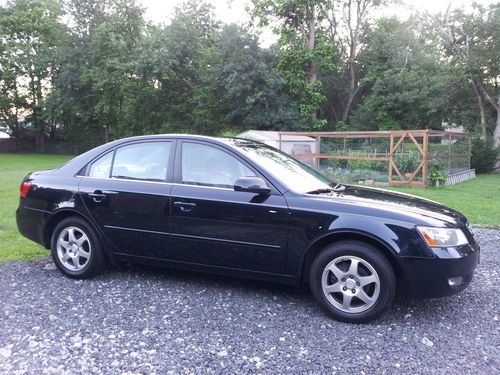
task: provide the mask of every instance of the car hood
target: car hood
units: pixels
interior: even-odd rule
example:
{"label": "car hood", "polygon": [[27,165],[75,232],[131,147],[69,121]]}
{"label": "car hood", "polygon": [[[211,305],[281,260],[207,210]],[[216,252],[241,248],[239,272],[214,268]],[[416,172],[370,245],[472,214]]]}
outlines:
{"label": "car hood", "polygon": [[393,212],[398,212],[402,214],[410,214],[446,222],[455,225],[466,225],[467,220],[464,215],[459,212],[437,202],[407,194],[394,192],[387,190],[354,186],[348,186],[345,190],[338,193],[328,194],[321,194],[317,196],[323,198],[327,197],[346,203],[367,207],[371,207]]}

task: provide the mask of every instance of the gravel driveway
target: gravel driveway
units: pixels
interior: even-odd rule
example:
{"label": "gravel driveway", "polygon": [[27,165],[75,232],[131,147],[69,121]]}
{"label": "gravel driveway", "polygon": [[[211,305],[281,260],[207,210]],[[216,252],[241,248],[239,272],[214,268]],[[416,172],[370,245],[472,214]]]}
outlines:
{"label": "gravel driveway", "polygon": [[8,263],[0,266],[0,373],[23,374],[156,373],[160,374],[253,373],[281,374],[285,373],[338,374],[409,373],[491,374],[500,372],[500,298],[499,257],[500,231],[477,229],[477,236],[482,247],[482,260],[471,286],[460,295],[441,299],[408,301],[400,298],[396,301],[393,311],[374,323],[367,325],[352,325],[333,321],[322,313],[306,289],[183,272],[127,266],[114,269],[90,281],[75,281],[62,277],[49,260],[32,263]]}

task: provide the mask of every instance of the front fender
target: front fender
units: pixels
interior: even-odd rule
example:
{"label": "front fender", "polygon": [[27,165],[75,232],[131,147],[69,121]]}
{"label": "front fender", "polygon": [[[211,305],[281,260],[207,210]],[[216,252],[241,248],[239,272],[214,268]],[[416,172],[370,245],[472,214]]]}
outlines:
{"label": "front fender", "polygon": [[345,233],[356,233],[364,235],[382,243],[396,255],[404,257],[410,256],[419,257],[434,257],[429,249],[423,242],[415,228],[415,224],[401,221],[394,221],[387,219],[352,214],[343,214],[331,223],[326,234],[336,233],[340,232]]}
{"label": "front fender", "polygon": [[377,246],[383,246],[395,260],[399,257],[422,257],[429,258],[434,256],[416,231],[415,224],[404,220],[359,213],[360,212],[347,212],[334,205],[329,209],[325,209],[324,202],[310,200],[306,206],[303,200],[287,197],[290,208],[290,226],[288,246],[288,267],[289,273],[300,277],[303,273],[305,263],[310,255],[314,256],[331,242],[336,240],[349,239],[366,240]]}

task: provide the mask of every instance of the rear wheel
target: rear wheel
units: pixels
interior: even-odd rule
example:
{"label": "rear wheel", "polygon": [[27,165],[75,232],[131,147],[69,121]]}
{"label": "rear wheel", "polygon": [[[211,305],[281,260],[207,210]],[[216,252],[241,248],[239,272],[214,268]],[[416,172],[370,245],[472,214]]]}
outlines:
{"label": "rear wheel", "polygon": [[83,279],[93,277],[103,269],[105,265],[105,260],[100,239],[94,229],[84,220],[77,217],[71,217],[63,220],[56,226],[53,232],[51,242],[51,254],[54,262],[60,271],[65,275],[71,278],[76,278]]}
{"label": "rear wheel", "polygon": [[310,286],[313,295],[321,307],[331,316],[340,321],[356,323],[364,323],[376,319],[391,306],[396,290],[396,279],[391,264],[378,249],[368,244],[357,241],[341,241],[333,244],[323,250],[313,261],[310,272]]}

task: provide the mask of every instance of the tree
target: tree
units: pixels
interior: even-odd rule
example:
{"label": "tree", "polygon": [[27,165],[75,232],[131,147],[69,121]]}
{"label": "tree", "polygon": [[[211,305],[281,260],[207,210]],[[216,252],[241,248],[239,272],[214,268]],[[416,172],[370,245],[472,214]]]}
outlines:
{"label": "tree", "polygon": [[500,27],[500,4],[493,4],[486,8],[476,3],[473,6],[472,13],[468,14],[462,10],[446,11],[443,17],[430,16],[431,22],[442,38],[449,56],[453,57],[456,63],[462,65],[464,70],[468,73],[469,79],[475,91],[479,110],[482,138],[486,138],[488,134],[486,103],[496,113],[496,124],[493,131],[496,145],[500,145],[500,91],[498,85],[500,78]]}
{"label": "tree", "polygon": [[361,83],[363,88],[359,95],[362,101],[353,113],[352,125],[358,129],[369,130],[423,129],[421,128],[441,129],[443,121],[455,121],[460,119],[455,114],[458,97],[470,97],[470,93],[463,90],[463,72],[443,59],[438,44],[421,33],[419,29],[419,20],[415,18],[402,22],[395,18],[379,19],[372,30],[366,32],[362,41],[366,47],[359,54],[359,70],[363,77]]}
{"label": "tree", "polygon": [[19,137],[22,131],[21,126],[23,122],[30,127],[39,148],[43,151],[47,129],[45,101],[48,89],[52,84],[56,67],[55,61],[57,45],[61,30],[59,19],[62,11],[60,2],[56,0],[15,0],[7,3],[5,7],[0,8],[0,35],[2,53],[0,59],[0,64],[2,68],[1,79],[2,107],[0,112],[4,123],[13,136]]}
{"label": "tree", "polygon": [[20,88],[18,84],[18,70],[16,65],[16,61],[11,58],[7,53],[7,46],[3,42],[0,46],[0,108],[0,129],[7,132],[13,137],[17,139],[21,138],[22,134],[23,117],[21,114],[28,105],[26,96],[20,93]]}
{"label": "tree", "polygon": [[88,70],[87,74],[92,81],[92,90],[97,93],[98,99],[94,108],[95,117],[98,125],[104,128],[106,135],[116,138],[128,134],[127,129],[133,117],[134,122],[139,120],[134,116],[130,118],[131,110],[130,101],[136,93],[137,85],[137,79],[135,75],[136,61],[138,56],[137,51],[142,39],[141,33],[144,22],[142,14],[143,10],[137,5],[135,0],[113,0],[109,5],[108,11],[102,22],[95,30],[95,34],[90,44],[90,49],[96,64]]}
{"label": "tree", "polygon": [[66,136],[77,134],[85,134],[90,141],[88,146],[113,138],[129,134],[130,123],[138,121],[130,107],[134,96],[139,90],[135,71],[142,38],[143,25],[142,10],[134,0],[119,0],[99,1],[91,0],[79,1],[73,0],[68,3],[68,12],[72,19],[72,26],[62,44],[60,56],[60,67],[55,85],[55,89],[50,98],[54,118],[63,124]]}
{"label": "tree", "polygon": [[241,131],[249,129],[291,129],[301,124],[300,117],[295,105],[286,94],[284,80],[276,70],[276,59],[273,51],[262,49],[258,46],[257,38],[244,29],[233,24],[223,27],[214,44],[214,48],[208,51],[205,56],[206,71],[202,78],[196,95],[195,122],[198,131],[215,134],[222,129],[227,129]]}
{"label": "tree", "polygon": [[153,27],[149,29],[139,63],[139,75],[153,86],[152,96],[153,111],[158,116],[153,120],[160,131],[171,132],[186,132],[193,131],[195,122],[194,112],[197,104],[196,97],[201,78],[205,71],[204,60],[205,53],[212,48],[214,39],[218,31],[219,25],[214,19],[212,7],[203,2],[189,1],[181,7],[177,8],[174,17],[169,25]]}
{"label": "tree", "polygon": [[[331,44],[335,46],[340,52],[340,56],[334,56],[336,59],[336,63],[341,65],[341,68],[337,70],[339,74],[343,75],[347,73],[346,79],[338,79],[336,83],[343,82],[345,87],[332,87],[330,88],[337,91],[337,97],[341,99],[339,108],[337,121],[341,121],[346,122],[350,114],[353,102],[360,89],[360,82],[358,62],[358,56],[363,46],[363,30],[367,30],[366,24],[373,10],[381,5],[385,2],[381,0],[330,0],[325,8],[326,12],[325,17],[328,21],[329,25],[328,35]],[[341,69],[344,65],[346,70]]]}
{"label": "tree", "polygon": [[325,121],[317,119],[317,115],[319,108],[325,97],[321,92],[321,83],[318,79],[319,69],[328,64],[331,48],[326,44],[325,31],[323,23],[326,12],[325,8],[328,2],[324,0],[253,0],[254,6],[252,13],[254,19],[258,19],[260,25],[276,24],[275,31],[279,36],[280,53],[278,67],[280,71],[289,84],[291,93],[297,98],[301,114],[311,128],[319,128],[325,125]]}
{"label": "tree", "polygon": [[59,52],[57,56],[58,64],[58,69],[53,89],[48,98],[48,103],[53,121],[61,123],[61,132],[65,138],[70,139],[79,136],[89,141],[90,145],[99,144],[105,140],[102,129],[98,125],[95,112],[95,108],[99,99],[94,90],[94,83],[91,71],[98,63],[92,51],[92,41],[95,36],[97,28],[102,24],[106,16],[106,9],[108,2],[99,0],[68,0],[65,5],[65,10],[71,21],[60,41]]}

